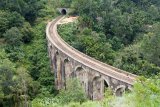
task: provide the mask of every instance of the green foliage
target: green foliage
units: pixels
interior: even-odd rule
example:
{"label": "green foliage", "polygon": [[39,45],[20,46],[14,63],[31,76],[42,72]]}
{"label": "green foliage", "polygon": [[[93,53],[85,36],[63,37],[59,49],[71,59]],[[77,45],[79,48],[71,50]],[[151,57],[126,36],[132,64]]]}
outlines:
{"label": "green foliage", "polygon": [[67,89],[62,89],[57,97],[53,98],[57,91],[53,88],[54,84],[54,80],[53,76],[50,72],[49,60],[47,54],[47,44],[45,40],[45,29],[47,20],[56,16],[56,7],[69,7],[73,8],[73,13],[80,15],[77,22],[70,24],[59,26],[59,32],[63,39],[72,46],[84,53],[99,60],[115,66],[135,74],[142,75],[146,77],[157,75],[160,71],[160,61],[159,52],[160,46],[159,33],[160,10],[159,8],[160,4],[159,0],[80,0],[38,0],[0,0],[0,38],[5,39],[5,43],[0,48],[0,106],[9,107],[18,107],[27,106],[32,99],[32,106],[36,107],[101,107],[119,106],[126,107],[157,107],[160,105],[159,98],[160,94],[159,87],[159,76],[149,79],[140,79],[135,85],[133,92],[120,98],[115,97],[106,90],[106,98],[101,101],[93,101],[84,102],[86,99],[84,92],[77,80],[67,82]]}
{"label": "green foliage", "polygon": [[43,98],[45,96],[52,96],[52,94],[56,94],[56,92],[54,88],[54,78],[53,74],[50,73],[50,68],[49,59],[47,53],[47,47],[45,35],[45,30],[44,30],[46,25],[44,21],[37,24],[37,25],[33,27],[33,32],[32,34],[34,37],[31,43],[26,45],[21,46],[22,49],[25,56],[24,57],[22,60],[25,66],[28,71],[28,72],[35,82],[36,81],[40,86],[39,91],[35,91],[35,95],[33,92],[32,98],[36,97]]}
{"label": "green foliage", "polygon": [[0,74],[1,72],[0,76],[1,80],[0,81],[0,90],[1,88],[0,92],[0,96],[1,94],[0,99],[3,101],[1,102],[0,103],[4,105],[10,105],[6,103],[9,103],[11,100],[13,104],[14,102],[12,100],[13,95],[12,91],[13,92],[12,88],[14,87],[15,83],[13,80],[13,71],[11,69],[4,67],[0,67]]}
{"label": "green foliage", "polygon": [[66,104],[72,102],[79,102],[81,103],[87,100],[86,99],[85,93],[82,87],[81,86],[80,82],[75,78],[72,79],[68,79],[66,82],[66,88],[61,90],[60,91],[59,95],[56,97],[59,99],[59,103],[62,104]]}
{"label": "green foliage", "polygon": [[2,37],[2,34],[6,32],[5,31],[11,28],[12,27],[22,27],[23,23],[24,23],[24,19],[21,15],[16,12],[12,12],[0,10],[0,30],[1,34],[0,37]]}
{"label": "green foliage", "polygon": [[153,107],[151,106],[156,107],[158,107],[160,103],[160,101],[158,100],[160,97],[160,81],[158,76],[154,77],[153,79],[143,80],[142,80],[136,84],[134,89],[135,91],[134,90],[135,98],[136,98],[135,101],[136,106],[142,105],[140,106],[145,107]]}
{"label": "green foliage", "polygon": [[159,56],[160,50],[160,33],[159,26],[160,28],[160,23],[158,23],[153,26],[153,31],[149,33],[145,36],[143,41],[142,42],[142,46],[141,44],[142,50],[142,52],[145,58],[149,61],[157,65],[158,66],[160,66],[160,54]]}
{"label": "green foliage", "polygon": [[11,11],[11,12],[15,11],[21,14],[25,19],[31,23],[34,22],[37,17],[38,12],[42,7],[43,9],[43,2],[41,2],[38,0],[14,0],[16,1],[9,0],[11,1],[5,0],[1,0],[0,5],[0,9],[7,10]]}
{"label": "green foliage", "polygon": [[[23,68],[16,68],[15,64],[12,63],[6,56],[6,54],[4,50],[0,49],[0,60],[1,58],[0,65],[0,99],[1,99],[0,104],[1,104],[6,107],[10,107],[14,106],[18,107],[22,104],[28,104],[29,99],[30,101],[30,95],[32,98],[34,94],[35,97],[35,95],[38,91],[39,86],[37,82],[32,80],[32,79],[25,69]],[[33,85],[37,84],[36,85],[36,86]]]}
{"label": "green foliage", "polygon": [[4,35],[5,41],[11,46],[19,46],[21,44],[21,40],[23,35],[21,33],[18,28],[14,27],[11,28],[11,29],[7,31]]}
{"label": "green foliage", "polygon": [[72,2],[72,0],[60,0],[58,1],[54,0],[52,1],[56,2],[58,7],[66,7],[67,8],[68,7],[69,8]]}
{"label": "green foliage", "polygon": [[26,22],[22,25],[24,26],[20,28],[21,33],[23,34],[22,38],[22,42],[25,43],[30,43],[32,41],[33,37],[33,30],[29,23]]}
{"label": "green foliage", "polygon": [[160,16],[159,10],[158,9],[155,5],[151,5],[148,10],[148,14],[149,13],[151,18],[154,20],[159,20]]}
{"label": "green foliage", "polygon": [[[72,79],[68,79],[66,83],[66,88],[61,90],[60,91],[58,95],[54,98],[49,97],[43,98],[39,99],[41,98],[37,98],[32,101],[32,106],[35,107],[47,107],[45,106],[50,107],[66,107],[64,106],[69,107],[80,107],[80,103],[82,103],[86,101],[87,99],[85,95],[85,93],[79,82],[80,81],[75,78]],[[69,105],[66,105],[67,104]]]}
{"label": "green foliage", "polygon": [[134,86],[133,92],[124,96],[121,98],[119,98],[114,101],[113,101],[112,105],[115,106],[119,106],[120,103],[121,106],[119,107],[159,107],[160,101],[159,102],[160,94],[160,89],[159,85],[160,79],[159,81],[159,76],[155,76],[155,77],[151,79],[150,77],[150,79],[140,78],[136,84]]}
{"label": "green foliage", "polygon": [[143,55],[142,56],[140,49],[141,51],[140,44],[135,44],[137,45],[132,45],[124,49],[120,52],[119,52],[113,65],[117,67],[125,70],[138,75],[142,75],[148,77],[152,76],[150,75],[155,75],[159,73],[160,71],[160,67],[159,67],[154,64],[150,63],[142,57]]}
{"label": "green foliage", "polygon": [[[10,40],[13,40],[14,37],[16,40],[15,34],[13,34],[14,31],[15,33],[15,29],[16,29],[17,34],[18,32],[17,37],[19,33],[19,37],[20,35],[22,36],[18,38],[22,40],[20,40],[16,41],[18,42],[17,45],[18,45],[20,41],[24,42],[25,43],[29,43],[33,37],[32,34],[32,29],[29,23],[27,21],[26,23],[24,19],[19,13],[15,12],[12,12],[0,10],[0,16],[1,22],[0,20],[1,25],[1,29],[0,30],[1,34],[2,34],[4,35],[0,35],[0,37],[4,37],[8,39],[11,38]],[[5,34],[3,33],[10,33],[10,35],[10,36]],[[12,36],[11,36],[12,34],[14,35]]]}
{"label": "green foliage", "polygon": [[[43,7],[44,3],[47,3],[46,1],[42,1],[32,0],[28,1],[24,0],[20,0],[12,1],[4,0],[0,2],[0,39],[5,39],[4,44],[0,48],[0,62],[0,73],[1,71],[0,77],[3,77],[2,79],[0,78],[0,106],[8,107],[12,107],[12,106],[16,107],[29,106],[30,101],[37,97],[51,96],[54,91],[53,84],[53,76],[50,72],[50,66],[47,55],[47,48],[45,38],[45,28],[46,24],[44,24],[44,20],[48,20],[48,16],[46,19],[41,16],[39,21],[36,26],[32,26],[27,22],[33,23],[39,13],[39,9]],[[55,9],[50,4],[50,7],[45,4],[45,9],[51,9],[45,13],[45,15],[50,14]],[[38,79],[33,78],[36,74],[38,72]],[[33,72],[33,75],[30,75],[30,72]],[[36,68],[36,70],[33,69]]]}
{"label": "green foliage", "polygon": [[48,98],[44,98],[42,99],[34,99],[32,102],[32,107],[58,107],[58,104],[54,103],[54,99]]}
{"label": "green foliage", "polygon": [[57,5],[56,5],[58,1],[54,0],[50,0],[46,1],[44,0],[44,5],[45,3],[44,8],[40,9],[38,13],[38,18],[44,18],[49,19],[50,17],[50,19],[56,16],[57,14],[56,15],[57,12],[55,8],[57,8]]}

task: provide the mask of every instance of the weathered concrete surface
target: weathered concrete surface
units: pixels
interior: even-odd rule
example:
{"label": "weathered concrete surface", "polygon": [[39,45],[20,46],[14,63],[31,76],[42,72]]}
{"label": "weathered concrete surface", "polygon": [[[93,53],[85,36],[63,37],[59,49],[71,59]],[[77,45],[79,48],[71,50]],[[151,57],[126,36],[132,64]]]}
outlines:
{"label": "weathered concrete surface", "polygon": [[67,44],[64,40],[60,38],[59,34],[57,32],[57,24],[65,17],[58,17],[47,25],[46,33],[48,42],[48,48],[49,56],[51,60],[51,64],[52,72],[54,71],[55,77],[55,81],[56,87],[57,89],[61,89],[65,87],[65,85],[66,79],[70,78],[75,77],[79,79],[81,84],[84,89],[86,94],[89,98],[94,100],[98,100],[102,99],[104,95],[104,91],[105,87],[110,88],[112,89],[114,94],[118,96],[120,96],[127,90],[131,89],[133,84],[136,79],[137,76],[111,66],[94,59],[78,51],[72,47]]}

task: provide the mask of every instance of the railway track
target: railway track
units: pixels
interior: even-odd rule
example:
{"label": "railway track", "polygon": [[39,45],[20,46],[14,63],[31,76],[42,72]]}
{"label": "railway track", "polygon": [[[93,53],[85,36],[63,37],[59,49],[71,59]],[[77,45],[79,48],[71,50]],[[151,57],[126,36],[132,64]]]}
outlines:
{"label": "railway track", "polygon": [[127,72],[114,67],[107,64],[101,62],[97,60],[86,55],[72,47],[63,40],[59,35],[57,31],[57,27],[58,23],[66,16],[60,16],[58,17],[47,25],[46,34],[47,32],[47,39],[56,47],[62,52],[64,53],[71,58],[88,67],[92,69],[100,72],[101,74],[109,76],[118,80],[122,81],[131,85],[133,85],[134,81],[136,80],[137,76],[133,74]]}

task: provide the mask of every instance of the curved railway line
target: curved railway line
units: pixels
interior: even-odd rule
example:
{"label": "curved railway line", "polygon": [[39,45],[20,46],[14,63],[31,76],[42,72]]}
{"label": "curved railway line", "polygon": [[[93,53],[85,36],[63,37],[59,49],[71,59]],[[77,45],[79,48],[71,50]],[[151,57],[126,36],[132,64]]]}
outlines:
{"label": "curved railway line", "polygon": [[57,31],[57,27],[58,23],[66,16],[60,16],[53,20],[53,21],[48,23],[46,31],[47,35],[47,38],[49,42],[50,42],[59,50],[64,53],[71,58],[84,65],[96,71],[99,71],[101,74],[106,75],[110,77],[114,78],[128,84],[133,85],[134,81],[136,80],[137,76],[133,74],[127,72],[114,67],[107,64],[101,62],[97,60],[86,55],[72,47],[63,40],[59,35]]}

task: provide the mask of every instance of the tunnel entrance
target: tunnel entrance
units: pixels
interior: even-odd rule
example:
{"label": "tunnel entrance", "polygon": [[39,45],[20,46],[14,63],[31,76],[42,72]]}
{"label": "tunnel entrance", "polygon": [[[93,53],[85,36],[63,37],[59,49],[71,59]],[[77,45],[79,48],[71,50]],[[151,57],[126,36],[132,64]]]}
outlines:
{"label": "tunnel entrance", "polygon": [[62,15],[66,15],[67,13],[66,9],[62,9],[61,12]]}

